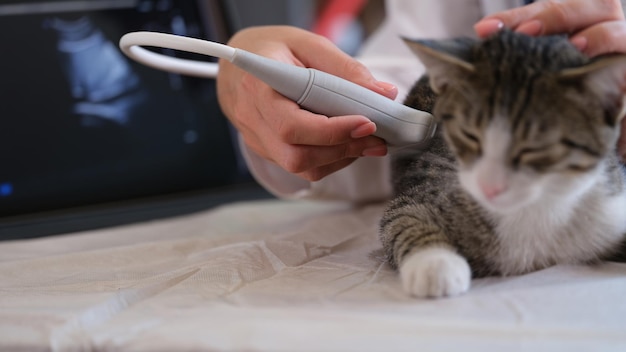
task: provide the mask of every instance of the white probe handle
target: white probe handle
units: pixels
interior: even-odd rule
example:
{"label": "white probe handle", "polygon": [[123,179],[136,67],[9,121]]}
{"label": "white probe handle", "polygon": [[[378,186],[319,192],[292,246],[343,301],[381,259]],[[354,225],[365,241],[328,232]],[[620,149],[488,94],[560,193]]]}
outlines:
{"label": "white probe handle", "polygon": [[352,114],[359,114],[367,117],[377,125],[375,135],[385,140],[390,146],[401,147],[420,143],[430,138],[435,131],[435,119],[431,114],[410,108],[351,82],[318,70],[311,70],[314,76],[310,91],[297,102],[304,108],[329,116],[338,116]]}
{"label": "white probe handle", "polygon": [[431,114],[410,108],[349,81],[318,70],[294,66],[221,44],[197,39],[161,33],[147,32],[135,32],[124,35],[120,41],[121,50],[132,58],[149,66],[172,72],[203,77],[214,77],[217,72],[217,64],[174,58],[148,51],[140,46],[163,47],[223,58],[229,61],[265,82],[275,90],[310,111],[328,116],[338,116],[359,114],[367,117],[377,125],[376,136],[384,139],[391,146],[400,147],[422,143],[433,135],[436,125],[434,118]]}

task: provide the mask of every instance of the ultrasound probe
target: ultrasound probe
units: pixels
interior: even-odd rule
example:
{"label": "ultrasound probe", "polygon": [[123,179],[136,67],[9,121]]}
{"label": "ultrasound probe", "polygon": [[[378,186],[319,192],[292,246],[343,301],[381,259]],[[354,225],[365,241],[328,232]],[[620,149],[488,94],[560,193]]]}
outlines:
{"label": "ultrasound probe", "polygon": [[225,59],[263,81],[284,96],[294,101],[303,108],[309,111],[327,116],[364,115],[377,125],[375,135],[383,139],[392,147],[402,147],[422,143],[433,135],[436,127],[435,119],[431,114],[410,108],[354,83],[315,69],[295,66],[267,58],[239,49],[213,42],[170,34],[151,32],[132,32],[124,35],[120,40],[120,48],[128,56],[146,65],[170,72],[201,77],[214,78],[218,71],[218,64],[170,57],[143,48],[142,46],[159,47],[191,52]]}

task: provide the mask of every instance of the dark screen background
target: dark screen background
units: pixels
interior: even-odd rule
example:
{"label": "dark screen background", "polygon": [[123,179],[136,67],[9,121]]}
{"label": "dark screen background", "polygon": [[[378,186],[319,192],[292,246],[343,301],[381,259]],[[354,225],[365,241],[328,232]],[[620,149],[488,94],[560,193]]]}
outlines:
{"label": "dark screen background", "polygon": [[[120,1],[102,1],[118,5],[108,9],[0,15],[0,91],[0,216],[20,214],[197,189],[213,188],[249,180],[245,171],[241,170],[229,127],[217,104],[214,81],[187,77],[161,72],[132,62],[119,51],[117,44],[123,33],[139,30],[151,30],[212,39],[210,33],[205,33],[200,12],[193,1],[138,1],[129,6],[119,6]],[[98,1],[77,1],[73,3],[98,3]]]}

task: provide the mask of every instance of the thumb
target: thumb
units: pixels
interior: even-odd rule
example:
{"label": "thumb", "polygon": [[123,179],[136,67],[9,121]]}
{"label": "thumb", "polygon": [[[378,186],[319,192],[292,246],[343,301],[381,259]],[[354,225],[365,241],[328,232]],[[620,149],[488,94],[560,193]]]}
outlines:
{"label": "thumb", "polygon": [[315,37],[313,42],[308,42],[300,41],[293,44],[292,49],[299,60],[307,67],[314,68],[342,78],[352,82],[376,92],[391,99],[395,99],[398,93],[397,87],[393,84],[376,80],[368,69],[360,62],[341,50],[329,40],[321,36],[311,34]]}

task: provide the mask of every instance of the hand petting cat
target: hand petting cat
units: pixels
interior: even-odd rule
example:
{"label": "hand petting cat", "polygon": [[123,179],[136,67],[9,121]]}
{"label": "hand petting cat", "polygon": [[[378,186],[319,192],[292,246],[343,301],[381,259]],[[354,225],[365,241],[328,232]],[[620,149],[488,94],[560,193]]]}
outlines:
{"label": "hand petting cat", "polygon": [[[566,33],[570,35],[570,42],[590,57],[611,53],[626,53],[626,23],[621,2],[617,0],[547,0],[545,1],[538,1],[529,5],[505,11],[488,16],[475,24],[474,28],[479,37],[486,37],[504,27],[533,36]],[[626,160],[626,118],[622,123],[622,131],[618,146],[618,150],[623,160]]]}
{"label": "hand petting cat", "polygon": [[487,16],[475,25],[475,30],[480,37],[486,37],[501,28],[506,27],[530,35],[544,35],[564,33],[570,34],[572,43],[587,55],[594,56],[607,53],[619,52],[626,53],[626,24],[620,0],[560,0],[549,0],[547,1],[539,1],[532,4]]}

